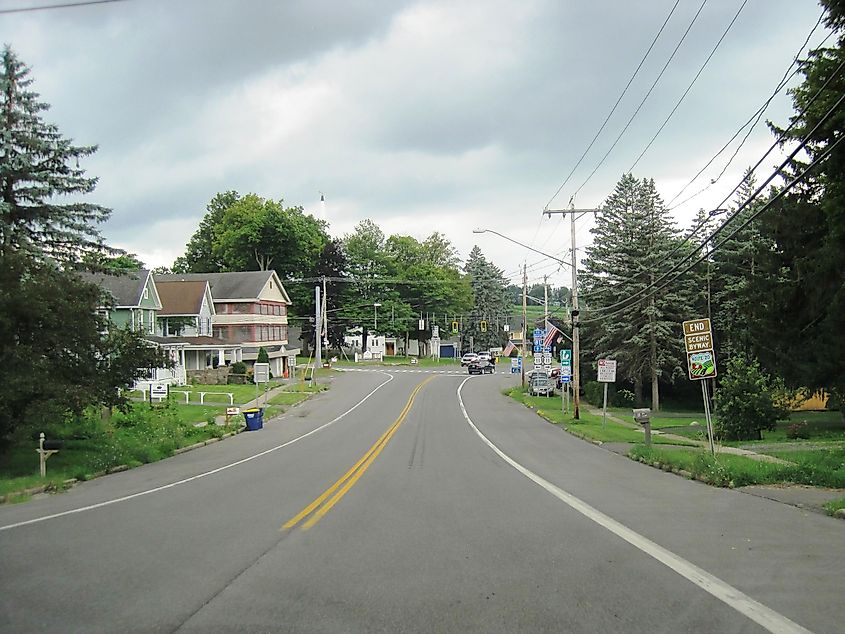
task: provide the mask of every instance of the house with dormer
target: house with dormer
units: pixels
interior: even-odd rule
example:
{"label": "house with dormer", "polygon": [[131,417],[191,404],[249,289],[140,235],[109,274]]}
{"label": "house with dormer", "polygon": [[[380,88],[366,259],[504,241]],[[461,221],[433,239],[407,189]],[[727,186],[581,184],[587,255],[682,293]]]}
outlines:
{"label": "house with dormer", "polygon": [[229,343],[213,336],[213,321],[215,310],[209,282],[205,280],[190,280],[168,281],[158,279],[155,283],[162,307],[158,314],[156,332],[150,339],[161,345],[181,344],[179,349],[180,363],[185,369],[190,379],[193,371],[202,371],[242,360],[242,345],[238,343]]}
{"label": "house with dormer", "polygon": [[255,362],[262,346],[268,353],[271,371],[276,376],[285,376],[295,365],[295,358],[300,350],[289,346],[287,312],[291,302],[275,270],[235,272],[155,275],[156,282],[207,282],[213,302],[214,313],[211,317],[213,337],[228,344],[240,344],[240,360],[235,358],[236,353],[233,349],[225,352],[224,359],[227,364],[236,359],[251,364]]}

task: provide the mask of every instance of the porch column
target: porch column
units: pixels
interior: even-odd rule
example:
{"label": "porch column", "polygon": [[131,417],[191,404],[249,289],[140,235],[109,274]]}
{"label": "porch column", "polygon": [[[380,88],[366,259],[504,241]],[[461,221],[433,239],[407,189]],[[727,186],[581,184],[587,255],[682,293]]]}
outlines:
{"label": "porch column", "polygon": [[218,348],[218,362],[220,366],[226,365],[225,364],[225,350],[224,348],[220,348],[219,350]]}

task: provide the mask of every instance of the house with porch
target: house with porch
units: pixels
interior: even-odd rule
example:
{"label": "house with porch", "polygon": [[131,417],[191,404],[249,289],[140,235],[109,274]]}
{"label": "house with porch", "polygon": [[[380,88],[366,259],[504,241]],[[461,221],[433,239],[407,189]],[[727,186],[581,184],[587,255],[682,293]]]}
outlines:
{"label": "house with porch", "polygon": [[157,279],[155,283],[162,306],[157,317],[156,335],[148,337],[160,345],[179,344],[180,364],[184,367],[189,380],[195,380],[194,373],[242,360],[242,345],[238,343],[229,343],[213,336],[213,319],[215,311],[209,283],[203,280],[167,281]]}
{"label": "house with porch", "polygon": [[98,308],[98,312],[107,318],[109,323],[119,328],[127,328],[145,334],[145,338],[167,352],[174,364],[172,368],[151,368],[147,370],[147,376],[142,380],[137,382],[137,386],[147,387],[151,384],[170,384],[183,385],[187,382],[182,352],[183,344],[176,341],[161,342],[156,340],[158,314],[162,309],[162,304],[154,278],[149,270],[142,269],[121,274],[97,273],[79,273],[81,279],[98,286],[109,296],[111,301]]}
{"label": "house with porch", "polygon": [[223,352],[225,363],[240,360],[253,365],[262,346],[268,353],[271,372],[276,376],[285,376],[295,365],[295,357],[300,351],[298,347],[289,347],[287,311],[291,301],[275,271],[258,271],[156,275],[156,282],[177,282],[182,281],[207,282],[212,296],[214,312],[211,316],[212,337],[228,344],[240,344],[240,359],[234,347]]}

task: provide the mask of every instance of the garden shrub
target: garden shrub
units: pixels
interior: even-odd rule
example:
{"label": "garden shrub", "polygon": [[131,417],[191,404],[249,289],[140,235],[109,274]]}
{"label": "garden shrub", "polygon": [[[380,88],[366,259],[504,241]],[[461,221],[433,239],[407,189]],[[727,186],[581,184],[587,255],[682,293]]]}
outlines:
{"label": "garden shrub", "polygon": [[762,440],[762,430],[774,430],[777,422],[788,418],[789,411],[780,397],[785,390],[780,381],[774,379],[762,371],[757,361],[736,356],[731,358],[714,397],[716,422],[715,427],[718,437],[727,440]]}
{"label": "garden shrub", "polygon": [[810,439],[809,423],[805,420],[797,421],[788,426],[786,432],[786,437],[790,439]]}

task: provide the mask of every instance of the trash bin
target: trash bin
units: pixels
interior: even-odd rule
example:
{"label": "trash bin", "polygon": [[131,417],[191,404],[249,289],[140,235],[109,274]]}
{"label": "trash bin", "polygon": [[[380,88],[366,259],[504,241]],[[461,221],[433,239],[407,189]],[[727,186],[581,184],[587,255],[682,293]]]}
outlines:
{"label": "trash bin", "polygon": [[246,420],[246,427],[247,431],[254,431],[263,428],[263,409],[255,408],[242,410]]}

